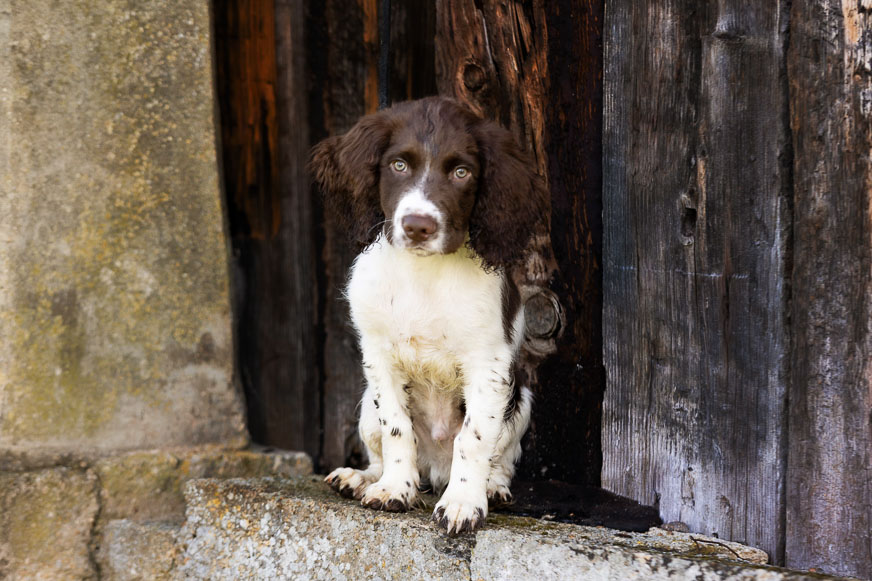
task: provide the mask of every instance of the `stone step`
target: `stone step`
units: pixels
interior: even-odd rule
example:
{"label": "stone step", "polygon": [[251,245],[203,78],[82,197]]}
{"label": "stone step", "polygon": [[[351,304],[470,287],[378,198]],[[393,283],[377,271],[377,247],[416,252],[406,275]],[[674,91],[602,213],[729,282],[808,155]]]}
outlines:
{"label": "stone step", "polygon": [[182,489],[185,482],[196,478],[285,477],[312,474],[312,462],[305,453],[270,449],[256,446],[241,450],[205,446],[201,447],[130,452],[101,458],[61,458],[67,465],[31,468],[21,465],[0,465],[0,579],[7,581],[65,581],[98,578],[108,580],[165,578],[172,567],[175,542],[170,533],[185,521],[185,500]]}
{"label": "stone step", "polygon": [[119,519],[106,522],[102,532],[101,545],[97,560],[101,579],[109,581],[125,581],[144,580],[157,581],[170,579],[175,562],[180,525],[173,522],[139,522],[127,519]]}
{"label": "stone step", "polygon": [[501,579],[682,580],[733,580],[790,581],[810,579],[837,579],[814,573],[803,573],[764,565],[766,554],[756,549],[697,535],[653,529],[647,533],[632,533],[491,514],[485,529],[450,539],[429,522],[429,510],[417,510],[407,514],[392,514],[364,509],[357,502],[338,497],[316,475],[291,479],[192,480],[185,485],[186,521],[179,535],[173,579],[345,579],[349,580],[380,579],[414,580],[419,579]]}

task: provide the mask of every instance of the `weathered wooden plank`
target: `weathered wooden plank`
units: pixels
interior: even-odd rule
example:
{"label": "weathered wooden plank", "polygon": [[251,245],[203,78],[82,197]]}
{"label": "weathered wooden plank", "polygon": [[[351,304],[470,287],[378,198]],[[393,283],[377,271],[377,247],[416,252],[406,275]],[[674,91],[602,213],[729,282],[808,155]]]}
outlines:
{"label": "weathered wooden plank", "polygon": [[793,351],[786,523],[787,527],[786,564],[872,579],[872,166],[872,5],[867,1],[793,0],[788,62],[794,155],[795,211],[795,253],[792,284]]}
{"label": "weathered wooden plank", "polygon": [[418,0],[391,0],[391,53],[392,59],[390,96],[393,103],[437,94],[435,67],[434,46],[436,11],[434,2],[422,2]]}
{"label": "weathered wooden plank", "polygon": [[537,438],[544,453],[531,455],[523,464],[531,474],[538,464],[563,463],[552,477],[599,486],[602,459],[601,432],[603,392],[606,384],[603,362],[602,236],[603,22],[603,0],[545,3],[548,46],[548,66],[550,82],[545,97],[545,150],[548,161],[547,173],[552,197],[551,245],[557,264],[557,274],[551,284],[566,314],[566,325],[554,356],[545,360],[539,367]]}
{"label": "weathered wooden plank", "polygon": [[664,520],[682,520],[695,530],[762,547],[778,561],[783,557],[784,422],[788,365],[786,268],[790,220],[790,179],[784,82],[785,2],[748,3],[732,0],[709,4],[678,0],[654,4],[615,0],[607,11],[604,154],[604,348],[608,381],[603,416],[603,486],[647,504],[658,504]]}
{"label": "weathered wooden plank", "polygon": [[237,357],[239,373],[246,394],[250,430],[255,441],[308,452],[317,460],[320,450],[319,355],[317,265],[313,231],[315,215],[303,164],[309,145],[305,122],[307,111],[304,87],[305,81],[301,10],[299,3],[268,0],[235,0],[218,2],[214,5],[219,103],[222,125],[223,168],[233,252]]}
{"label": "weathered wooden plank", "polygon": [[246,397],[250,431],[255,442],[275,437],[285,438],[268,425],[268,409],[260,392],[263,381],[260,348],[268,331],[260,324],[260,311],[265,308],[269,311],[273,303],[263,287],[265,281],[272,279],[264,249],[270,245],[266,241],[274,236],[279,217],[276,192],[277,133],[275,129],[275,55],[274,14],[272,3],[259,0],[224,0],[215,3],[213,8],[216,44],[216,76],[222,135],[221,139],[224,185],[233,251],[234,318],[240,376]]}
{"label": "weathered wooden plank", "polygon": [[[600,404],[604,381],[601,362],[600,221],[601,42],[602,1],[475,2],[471,0],[444,0],[437,3],[437,78],[441,94],[451,95],[484,116],[493,118],[512,129],[520,143],[532,152],[541,173],[549,182],[553,200],[551,236],[544,230],[536,239],[534,261],[515,275],[527,297],[535,296],[541,288],[548,288],[561,305],[566,322],[559,337],[531,337],[525,345],[524,360],[536,399],[519,474],[528,478],[551,478],[598,484],[601,458],[599,440]],[[539,307],[548,308],[548,298],[528,303],[528,312],[534,316]]]}
{"label": "weathered wooden plank", "polygon": [[274,376],[263,386],[269,398],[268,426],[281,425],[290,436],[284,447],[304,450],[310,454],[317,466],[321,451],[321,418],[320,373],[321,337],[319,316],[318,261],[315,233],[319,216],[306,169],[309,147],[306,53],[304,4],[296,0],[275,0],[277,128],[278,138],[278,192],[281,221],[271,246],[274,253],[270,256],[273,273],[281,282],[281,286],[270,289],[270,299],[276,307],[276,317],[261,324],[269,325],[273,340],[283,348],[274,352],[275,359],[264,360],[264,375],[275,368]]}
{"label": "weathered wooden plank", "polygon": [[[312,59],[313,91],[320,101],[317,115],[310,118],[313,143],[331,134],[339,134],[349,129],[359,117],[377,108],[377,0],[330,0],[310,3],[309,28],[312,37],[308,52]],[[347,233],[338,229],[328,218],[323,223],[324,295],[323,323],[324,327],[323,389],[323,419],[324,425],[321,468],[327,471],[337,466],[361,462],[362,447],[357,436],[357,406],[364,385],[356,336],[348,321],[348,306],[342,295],[347,278],[347,271],[357,251],[350,243]]]}
{"label": "weathered wooden plank", "polygon": [[544,147],[545,86],[548,80],[545,23],[545,9],[541,0],[530,2],[476,2],[472,0],[440,0],[437,4],[436,52],[437,80],[440,94],[452,96],[483,117],[494,119],[513,131],[519,143],[532,152],[542,174],[546,174]]}
{"label": "weathered wooden plank", "polygon": [[218,0],[214,6],[214,20],[217,56],[216,65],[225,173],[224,179],[233,219],[238,219],[252,239],[264,239],[273,233],[278,220],[273,203],[273,175],[271,171],[275,164],[277,134],[272,122],[275,117],[275,56],[274,11],[271,3],[264,0]]}

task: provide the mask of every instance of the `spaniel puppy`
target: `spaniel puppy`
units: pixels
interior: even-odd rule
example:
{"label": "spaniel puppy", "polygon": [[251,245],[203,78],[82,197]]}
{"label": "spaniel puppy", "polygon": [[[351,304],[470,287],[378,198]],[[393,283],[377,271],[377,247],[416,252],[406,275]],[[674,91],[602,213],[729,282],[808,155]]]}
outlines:
{"label": "spaniel puppy", "polygon": [[345,135],[330,137],[314,147],[310,168],[325,197],[325,209],[365,248],[353,264],[347,289],[351,318],[359,336],[367,385],[362,399],[359,431],[370,461],[367,470],[338,468],[325,479],[337,491],[375,509],[404,512],[416,503],[419,487],[428,484],[441,495],[432,518],[450,534],[474,530],[484,523],[490,501],[509,501],[510,483],[521,451],[520,440],[530,423],[531,393],[514,371],[524,333],[524,318],[518,290],[506,271],[523,259],[535,226],[550,211],[548,196],[531,160],[520,150],[509,131],[480,118],[449,99],[435,97],[401,104],[363,118]]}

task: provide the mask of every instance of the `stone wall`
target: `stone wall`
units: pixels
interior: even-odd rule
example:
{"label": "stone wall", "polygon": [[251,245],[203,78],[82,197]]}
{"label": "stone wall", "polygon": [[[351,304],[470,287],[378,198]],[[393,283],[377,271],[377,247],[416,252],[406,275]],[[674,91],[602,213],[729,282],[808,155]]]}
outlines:
{"label": "stone wall", "polygon": [[103,454],[119,450],[212,443],[242,446],[247,440],[241,403],[233,378],[227,255],[217,159],[208,2],[108,1],[0,0],[0,406],[0,457],[54,457],[58,454]]}
{"label": "stone wall", "polygon": [[0,0],[0,579],[75,579],[112,578],[101,564],[122,522],[135,526],[157,520],[156,530],[172,530],[185,517],[181,486],[187,479],[205,476],[277,475],[312,471],[306,455],[280,455],[238,450],[249,444],[242,403],[234,376],[227,250],[217,157],[209,2],[42,0]]}

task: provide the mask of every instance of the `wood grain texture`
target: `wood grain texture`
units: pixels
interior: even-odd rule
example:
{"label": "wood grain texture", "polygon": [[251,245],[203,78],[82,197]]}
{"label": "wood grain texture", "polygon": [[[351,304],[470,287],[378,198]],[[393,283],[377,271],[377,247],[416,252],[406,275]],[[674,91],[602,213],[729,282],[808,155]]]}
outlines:
{"label": "wood grain texture", "polygon": [[256,442],[308,452],[322,469],[344,464],[358,451],[356,432],[356,409],[362,384],[356,338],[348,324],[347,305],[341,297],[347,270],[357,250],[348,245],[345,234],[328,223],[322,231],[323,214],[304,168],[312,143],[330,134],[346,131],[362,115],[376,108],[377,0],[336,0],[328,2],[298,2],[290,0],[225,0],[215,4],[218,74],[223,137],[225,182],[234,254],[239,368],[248,403],[250,429]]}
{"label": "wood grain texture", "polygon": [[437,79],[440,93],[454,97],[481,115],[496,120],[513,131],[520,144],[530,151],[551,189],[554,209],[547,218],[555,227],[542,229],[533,242],[533,260],[513,275],[522,287],[522,296],[532,297],[544,287],[559,301],[566,321],[561,333],[553,339],[525,343],[523,360],[536,400],[518,474],[526,478],[553,478],[589,484],[598,484],[601,459],[599,436],[601,395],[604,385],[601,360],[600,221],[601,188],[600,167],[602,31],[602,2],[593,1],[476,2],[472,0],[444,0],[437,3]]}
{"label": "wood grain texture", "polygon": [[391,54],[392,60],[390,97],[393,103],[437,94],[435,67],[434,46],[436,11],[434,1],[422,2],[418,0],[391,0]]}
{"label": "wood grain texture", "polygon": [[767,550],[776,561],[783,557],[783,487],[788,353],[786,276],[790,227],[790,178],[784,62],[786,19],[784,2],[749,3],[731,0],[707,4],[681,0],[651,4],[617,0],[609,4],[606,16],[604,166],[604,355],[608,379],[603,416],[603,487],[648,504],[658,504],[663,520],[683,520],[693,530],[747,543]]}
{"label": "wood grain texture", "polygon": [[[377,109],[377,19],[374,15],[377,0],[329,0],[316,7],[313,1],[309,24],[314,38],[309,53],[315,58],[313,91],[320,100],[321,118],[312,118],[314,143],[326,136],[346,132],[362,115]],[[364,385],[356,336],[349,322],[348,305],[342,295],[347,278],[347,272],[357,252],[350,242],[346,232],[340,230],[329,218],[323,221],[324,298],[323,324],[325,336],[324,341],[323,391],[324,427],[321,469],[328,471],[337,466],[362,463],[362,448],[357,435],[357,408]]]}
{"label": "wood grain texture", "polygon": [[872,6],[868,1],[793,0],[789,57],[791,124],[795,154],[795,257],[792,283],[794,339],[792,389],[790,395],[790,433],[787,490],[787,565],[803,568],[812,567],[843,574],[872,579],[872,167]]}
{"label": "wood grain texture", "polygon": [[545,149],[552,204],[550,243],[558,269],[550,287],[558,297],[566,315],[566,324],[553,356],[542,362],[537,371],[538,376],[536,452],[522,461],[529,475],[539,465],[554,463],[558,469],[548,475],[569,481],[599,486],[602,460],[601,432],[603,392],[606,384],[603,362],[602,235],[603,25],[603,0],[545,3],[547,29],[549,82],[545,100]]}
{"label": "wood grain texture", "polygon": [[232,219],[239,219],[241,228],[249,238],[263,240],[275,234],[280,220],[274,171],[276,167],[278,130],[275,120],[276,113],[275,90],[276,75],[275,14],[272,1],[263,0],[217,0],[213,8],[217,55],[216,68],[222,136],[224,178]]}
{"label": "wood grain texture", "polygon": [[436,71],[439,94],[452,96],[483,117],[494,119],[513,131],[518,142],[532,152],[542,175],[546,175],[544,147],[545,86],[548,80],[544,1],[476,2],[472,0],[441,0],[437,2]]}
{"label": "wood grain texture", "polygon": [[278,160],[277,166],[281,219],[273,246],[275,252],[270,256],[273,272],[282,281],[281,288],[269,289],[278,316],[262,323],[270,326],[273,340],[284,349],[275,351],[272,358],[264,361],[263,374],[275,368],[276,372],[269,382],[262,385],[269,397],[268,426],[281,425],[290,435],[287,448],[303,450],[310,454],[317,466],[321,452],[321,412],[320,379],[321,336],[319,314],[318,261],[315,232],[320,217],[305,167],[311,145],[308,127],[309,108],[305,90],[307,77],[304,4],[296,0],[275,0],[276,39]]}
{"label": "wood grain texture", "polygon": [[214,6],[217,76],[222,132],[222,161],[233,252],[235,326],[239,374],[246,396],[250,430],[254,440],[285,448],[304,450],[317,459],[320,449],[320,417],[318,355],[316,260],[311,238],[314,216],[307,178],[299,159],[305,159],[307,132],[299,129],[299,120],[306,118],[306,100],[296,97],[302,74],[301,30],[297,27],[296,7],[288,3],[259,0],[218,1]]}

